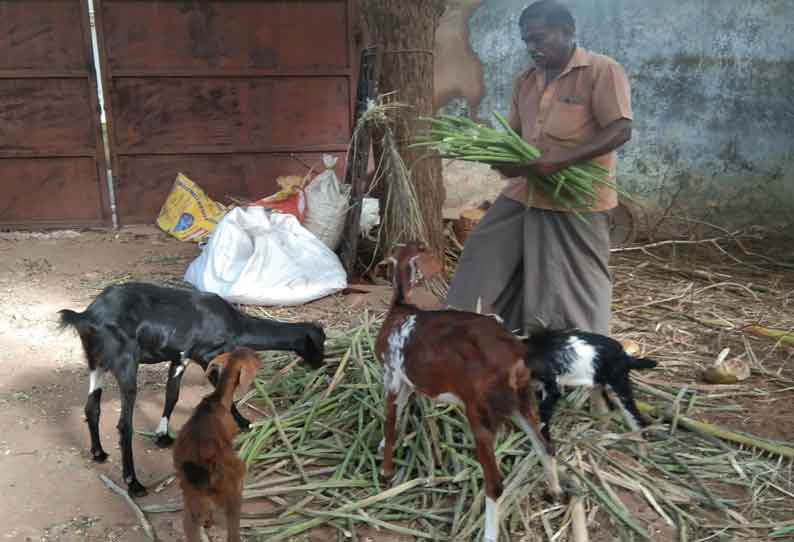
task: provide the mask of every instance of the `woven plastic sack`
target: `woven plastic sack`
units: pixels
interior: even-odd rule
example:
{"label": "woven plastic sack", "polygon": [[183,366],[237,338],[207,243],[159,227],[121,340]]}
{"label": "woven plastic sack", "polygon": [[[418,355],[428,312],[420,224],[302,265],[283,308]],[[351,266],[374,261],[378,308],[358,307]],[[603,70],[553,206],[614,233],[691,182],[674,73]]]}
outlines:
{"label": "woven plastic sack", "polygon": [[326,245],[330,250],[336,250],[341,240],[349,198],[349,186],[340,183],[334,171],[337,161],[336,157],[329,155],[323,155],[324,171],[317,175],[305,189],[306,193],[308,210],[304,226]]}
{"label": "woven plastic sack", "polygon": [[239,207],[232,210],[222,219],[203,251],[189,266],[184,279],[203,291],[215,293],[233,303],[260,305],[299,305],[338,292],[347,286],[346,273],[337,256],[311,233],[301,226],[294,215],[268,212],[264,207],[254,206],[246,208]]}
{"label": "woven plastic sack", "polygon": [[176,178],[169,194],[159,214],[157,221],[158,227],[167,233],[182,241],[203,242],[215,228],[226,211],[225,207],[209,198],[199,186],[183,174],[179,173]]}
{"label": "woven plastic sack", "polygon": [[277,184],[282,188],[277,192],[255,202],[249,205],[259,205],[273,210],[279,212],[290,214],[296,217],[301,224],[305,222],[307,211],[306,193],[303,187],[304,179],[298,176],[283,176],[276,179]]}
{"label": "woven plastic sack", "polygon": [[362,208],[360,222],[360,232],[361,236],[372,239],[372,230],[380,224],[379,201],[377,198],[364,197],[362,201]]}

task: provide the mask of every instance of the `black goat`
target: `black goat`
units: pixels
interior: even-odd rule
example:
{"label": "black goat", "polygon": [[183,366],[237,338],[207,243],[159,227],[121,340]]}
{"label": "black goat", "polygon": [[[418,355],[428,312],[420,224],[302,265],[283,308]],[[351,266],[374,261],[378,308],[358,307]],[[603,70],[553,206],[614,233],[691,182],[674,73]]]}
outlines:
{"label": "black goat", "polygon": [[[159,447],[167,447],[173,442],[168,433],[168,422],[178,398],[183,371],[188,360],[196,361],[205,371],[212,358],[240,347],[246,347],[256,350],[279,350],[296,352],[313,368],[321,367],[324,357],[325,334],[321,326],[311,323],[285,323],[251,317],[240,312],[218,295],[141,283],[126,283],[106,287],[82,314],[71,310],[59,310],[61,328],[72,326],[80,336],[90,370],[90,386],[85,411],[91,439],[91,452],[94,462],[105,462],[107,455],[101,446],[98,426],[104,372],[109,371],[116,377],[121,393],[121,412],[118,425],[123,464],[123,475],[131,496],[144,496],[147,490],[136,479],[132,449],[132,419],[137,387],[137,375],[139,363],[149,364],[170,361],[163,416],[157,430]],[[232,404],[232,413],[240,428],[247,429],[250,424]],[[213,373],[212,384],[217,385],[217,374]]]}
{"label": "black goat", "polygon": [[607,404],[616,406],[621,412],[628,426],[635,432],[648,424],[639,411],[634,400],[629,375],[631,370],[651,369],[658,365],[656,361],[645,358],[637,358],[629,355],[618,341],[606,336],[574,330],[559,331],[541,330],[522,340],[527,348],[527,365],[531,371],[533,379],[540,385],[542,398],[540,404],[540,420],[544,425],[542,433],[551,447],[550,423],[556,403],[561,396],[559,385],[584,386],[593,388],[593,398],[606,400]]}

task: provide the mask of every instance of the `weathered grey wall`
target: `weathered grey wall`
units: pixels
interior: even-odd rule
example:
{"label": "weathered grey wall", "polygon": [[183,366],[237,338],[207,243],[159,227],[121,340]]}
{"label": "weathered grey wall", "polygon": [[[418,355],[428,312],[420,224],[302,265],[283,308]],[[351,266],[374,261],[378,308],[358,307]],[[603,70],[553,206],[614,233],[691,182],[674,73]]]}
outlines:
{"label": "weathered grey wall", "polygon": [[[577,22],[579,43],[589,49],[612,56],[624,65],[631,81],[635,123],[634,139],[621,151],[620,182],[641,197],[647,207],[665,208],[676,193],[675,212],[725,225],[763,224],[774,227],[794,227],[794,0],[568,0]],[[484,89],[477,116],[490,119],[493,111],[506,111],[512,78],[527,65],[527,57],[517,29],[517,17],[529,0],[483,0],[469,18],[470,43],[483,65]]]}

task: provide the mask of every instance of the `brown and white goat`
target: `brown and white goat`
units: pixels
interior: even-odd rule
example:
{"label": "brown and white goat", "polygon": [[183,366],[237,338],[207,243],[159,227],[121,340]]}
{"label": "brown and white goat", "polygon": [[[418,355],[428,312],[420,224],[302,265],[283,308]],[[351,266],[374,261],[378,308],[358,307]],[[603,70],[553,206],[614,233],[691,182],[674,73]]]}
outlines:
{"label": "brown and white goat", "polygon": [[497,542],[499,529],[498,500],[502,492],[502,480],[494,454],[494,440],[497,429],[503,421],[510,419],[528,434],[546,470],[551,493],[557,498],[561,493],[555,465],[540,434],[536,400],[531,381],[531,374],[525,363],[526,347],[493,318],[475,313],[449,310],[431,311],[422,310],[410,303],[411,289],[419,279],[437,273],[441,267],[421,243],[414,242],[399,246],[390,259],[394,292],[391,306],[377,338],[376,352],[384,366],[386,405],[384,429],[382,477],[388,480],[393,476],[396,422],[411,394],[416,391],[440,401],[459,405],[463,407],[476,443],[476,456],[483,469],[486,497],[484,542]]}
{"label": "brown and white goat", "polygon": [[219,355],[210,362],[207,368],[207,375],[218,370],[220,375],[216,389],[213,393],[203,398],[179,433],[173,449],[173,459],[177,477],[183,493],[184,505],[183,525],[187,542],[199,542],[200,527],[209,528],[213,523],[211,508],[212,503],[225,510],[228,542],[240,542],[240,517],[243,479],[245,474],[245,464],[233,450],[233,440],[239,429],[231,410],[235,391],[244,392],[249,388],[261,363],[255,352],[248,348],[238,348],[231,352]]}

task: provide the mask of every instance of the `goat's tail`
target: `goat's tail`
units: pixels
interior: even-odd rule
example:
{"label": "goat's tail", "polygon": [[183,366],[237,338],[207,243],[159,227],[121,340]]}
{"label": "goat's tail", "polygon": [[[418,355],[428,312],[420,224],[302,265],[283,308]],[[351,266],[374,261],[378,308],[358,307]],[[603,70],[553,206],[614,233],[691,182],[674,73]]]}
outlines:
{"label": "goat's tail", "polygon": [[186,461],[180,466],[188,482],[195,487],[201,489],[205,489],[209,486],[210,478],[210,473],[208,469],[196,463],[190,461]]}
{"label": "goat's tail", "polygon": [[58,311],[59,317],[58,327],[62,330],[68,327],[74,328],[80,336],[88,335],[94,331],[95,327],[88,316],[84,313],[80,313],[67,309]]}
{"label": "goat's tail", "polygon": [[655,368],[658,364],[658,362],[652,359],[648,358],[637,358],[632,356],[628,356],[629,360],[629,365],[630,369],[635,370],[642,370]]}

